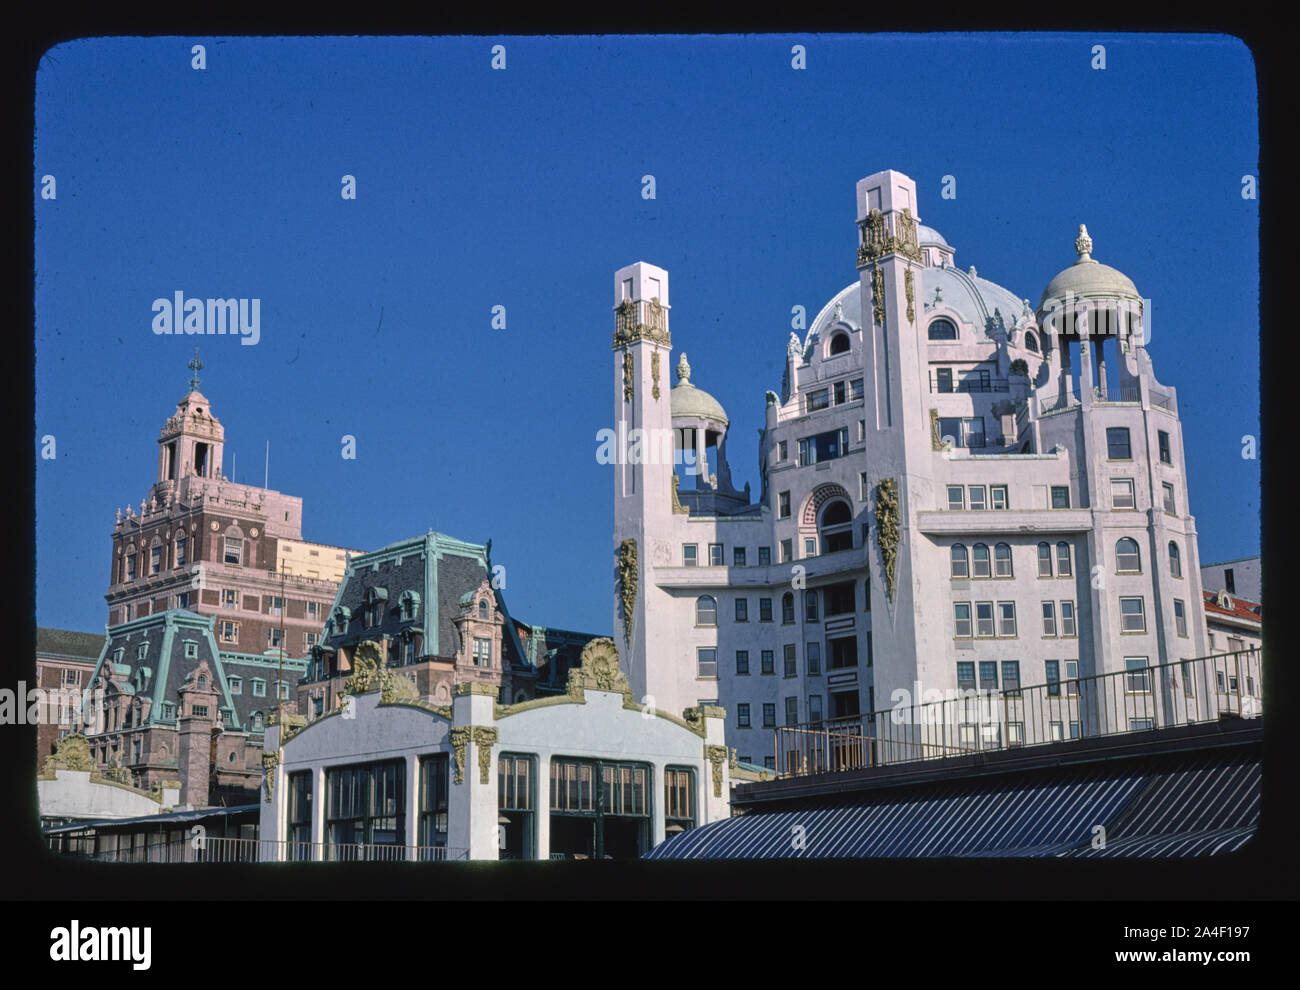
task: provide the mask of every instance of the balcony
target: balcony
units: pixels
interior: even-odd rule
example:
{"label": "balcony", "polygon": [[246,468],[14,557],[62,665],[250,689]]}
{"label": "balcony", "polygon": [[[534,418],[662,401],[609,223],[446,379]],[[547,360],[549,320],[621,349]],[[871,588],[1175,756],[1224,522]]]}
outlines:
{"label": "balcony", "polygon": [[939,376],[932,370],[929,377],[930,392],[942,394],[947,393],[1009,393],[1009,380],[985,375],[969,375],[963,378],[956,379],[946,376]]}

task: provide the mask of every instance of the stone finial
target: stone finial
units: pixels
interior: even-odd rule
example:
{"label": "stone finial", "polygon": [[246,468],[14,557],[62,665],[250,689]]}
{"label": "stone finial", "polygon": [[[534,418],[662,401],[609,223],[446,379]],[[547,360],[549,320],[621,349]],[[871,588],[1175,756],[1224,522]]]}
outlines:
{"label": "stone finial", "polygon": [[116,517],[115,522],[119,524],[122,522],[122,511],[120,507],[116,510]]}
{"label": "stone finial", "polygon": [[834,320],[839,323],[843,318],[843,308],[842,301],[836,300],[834,312]]}
{"label": "stone finial", "polygon": [[677,364],[676,370],[679,380],[679,384],[686,384],[690,382],[691,369],[687,359],[687,354],[683,351]]}
{"label": "stone finial", "polygon": [[1074,243],[1076,251],[1079,256],[1079,261],[1091,260],[1090,255],[1093,245],[1092,239],[1090,238],[1086,229],[1086,225],[1080,223],[1078,235]]}
{"label": "stone finial", "polygon": [[977,272],[976,267],[972,265],[969,269],[969,277],[974,278],[977,276]]}

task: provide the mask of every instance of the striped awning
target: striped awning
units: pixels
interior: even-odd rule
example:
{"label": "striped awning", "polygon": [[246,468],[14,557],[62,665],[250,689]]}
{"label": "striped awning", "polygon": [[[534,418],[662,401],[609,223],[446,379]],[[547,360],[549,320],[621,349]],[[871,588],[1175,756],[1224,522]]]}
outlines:
{"label": "striped awning", "polygon": [[[1100,764],[1052,769],[1029,777],[965,779],[876,792],[790,808],[739,815],[676,835],[645,854],[650,859],[787,858],[1033,857],[1076,855],[1181,856],[1229,852],[1248,840],[1258,822],[1260,767],[1257,758],[1200,755],[1170,762],[1126,761],[1124,766]],[[1098,826],[1104,828],[1105,848],[1092,849]]]}

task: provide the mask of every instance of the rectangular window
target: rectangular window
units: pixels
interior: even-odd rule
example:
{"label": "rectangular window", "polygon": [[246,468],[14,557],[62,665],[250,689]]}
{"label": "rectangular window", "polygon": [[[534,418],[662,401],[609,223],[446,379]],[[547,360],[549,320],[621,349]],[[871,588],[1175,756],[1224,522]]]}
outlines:
{"label": "rectangular window", "polygon": [[1046,601],[1041,603],[1041,607],[1043,627],[1043,636],[1048,637],[1054,637],[1057,635],[1056,624],[1055,603],[1051,601]]}
{"label": "rectangular window", "polygon": [[268,648],[279,648],[282,643],[282,631],[278,628],[273,628],[267,630],[267,642]]}
{"label": "rectangular window", "polygon": [[951,511],[960,511],[965,509],[965,490],[963,486],[959,485],[947,485],[948,509]]}
{"label": "rectangular window", "polygon": [[242,678],[236,676],[228,677],[228,684],[231,695],[234,695],[242,694]]}
{"label": "rectangular window", "polygon": [[806,466],[840,458],[846,455],[848,446],[848,431],[846,427],[799,439],[798,462],[800,466]]}
{"label": "rectangular window", "polygon": [[261,679],[253,679],[253,696],[258,697],[266,697],[266,681]]}
{"label": "rectangular window", "polygon": [[221,621],[221,638],[224,643],[238,643],[238,624],[231,621]]}
{"label": "rectangular window", "polygon": [[1134,481],[1130,479],[1113,478],[1110,483],[1111,489],[1112,508],[1116,510],[1136,508]]}
{"label": "rectangular window", "polygon": [[189,659],[198,658],[198,647],[197,643],[191,642],[185,642],[185,657]]}
{"label": "rectangular window", "polygon": [[787,563],[793,561],[792,539],[786,539],[781,541],[780,545],[781,559],[781,563]]}
{"label": "rectangular window", "polygon": [[782,462],[788,459],[788,441],[782,439],[778,444],[778,453],[777,460]]}
{"label": "rectangular window", "polygon": [[277,681],[277,693],[280,700],[288,700],[290,695],[290,688],[288,683],[280,681]]}
{"label": "rectangular window", "polygon": [[844,403],[846,399],[846,383],[843,381],[834,383],[832,387],[833,395],[833,404],[840,405]]}
{"label": "rectangular window", "polygon": [[1049,737],[1051,741],[1063,741],[1063,723],[1060,721],[1051,721],[1049,724]]}
{"label": "rectangular window", "polygon": [[704,678],[717,678],[716,648],[697,648],[697,677]]}
{"label": "rectangular window", "polygon": [[1169,514],[1176,514],[1176,505],[1174,487],[1173,483],[1167,482],[1162,483],[1163,499],[1163,507],[1165,512]]}
{"label": "rectangular window", "polygon": [[1048,696],[1055,697],[1060,695],[1060,663],[1056,660],[1045,660],[1045,678]]}
{"label": "rectangular window", "polygon": [[1150,681],[1147,657],[1126,657],[1124,661],[1127,672],[1126,679],[1126,693],[1150,693]]}
{"label": "rectangular window", "polygon": [[979,661],[979,677],[981,690],[997,690],[998,686],[998,666],[996,661]]}
{"label": "rectangular window", "polygon": [[1174,600],[1174,615],[1177,636],[1188,637],[1187,620],[1185,610],[1184,602],[1180,600]]}
{"label": "rectangular window", "polygon": [[991,637],[995,636],[994,617],[994,607],[992,602],[976,602],[976,636],[981,637]]}
{"label": "rectangular window", "polygon": [[936,368],[935,373],[936,392],[944,394],[953,393],[953,369],[949,368]]}
{"label": "rectangular window", "polygon": [[1018,661],[1002,661],[1002,683],[1004,693],[1012,697],[1020,697],[1020,674]]}
{"label": "rectangular window", "polygon": [[798,697],[787,697],[785,700],[785,725],[798,725]]}
{"label": "rectangular window", "polygon": [[763,721],[763,727],[774,727],[776,723],[776,708],[775,703],[763,703],[762,709]]}
{"label": "rectangular window", "polygon": [[188,592],[184,592],[177,595],[175,607],[179,609],[189,609],[191,604],[191,594]]}
{"label": "rectangular window", "polygon": [[771,548],[766,546],[758,548],[758,562],[759,566],[769,566],[771,563]]}
{"label": "rectangular window", "polygon": [[746,566],[746,548],[742,547],[735,547],[733,550],[733,566],[738,567],[742,567]]}
{"label": "rectangular window", "polygon": [[238,565],[243,563],[243,539],[236,537],[226,537],[224,543],[224,563]]}
{"label": "rectangular window", "polygon": [[783,649],[784,676],[788,678],[797,676],[797,665],[796,648],[794,644],[786,644]]}
{"label": "rectangular window", "polygon": [[1051,547],[1046,541],[1038,544],[1037,552],[1038,562],[1038,576],[1041,578],[1049,578],[1053,576],[1052,563],[1052,552]]}
{"label": "rectangular window", "polygon": [[1054,509],[1068,509],[1070,506],[1069,491],[1069,486],[1052,486],[1050,492],[1050,507]]}
{"label": "rectangular window", "polygon": [[804,545],[804,558],[817,556],[816,542],[815,538],[806,538]]}
{"label": "rectangular window", "polygon": [[309,651],[320,642],[320,633],[304,633],[304,650]]}
{"label": "rectangular window", "polygon": [[1108,453],[1108,458],[1114,460],[1131,460],[1130,433],[1128,427],[1111,427],[1106,429],[1106,434]]}
{"label": "rectangular window", "polygon": [[968,661],[959,661],[957,664],[957,685],[959,690],[964,691],[972,691],[976,689],[975,668],[974,662]]}
{"label": "rectangular window", "polygon": [[748,622],[747,599],[743,598],[738,598],[735,602],[735,621],[739,623]]}
{"label": "rectangular window", "polygon": [[1057,572],[1058,576],[1067,577],[1072,575],[1072,557],[1070,545],[1066,542],[1062,541],[1057,544]]}
{"label": "rectangular window", "polygon": [[969,602],[954,602],[955,638],[968,638],[972,637],[971,612],[971,606]]}
{"label": "rectangular window", "polygon": [[1069,723],[1069,737],[1071,740],[1080,738],[1080,723],[1072,719]]}
{"label": "rectangular window", "polygon": [[825,605],[825,615],[830,616],[852,613],[855,609],[856,582],[852,581],[846,581],[827,586],[823,589]]}
{"label": "rectangular window", "polygon": [[157,574],[161,570],[162,552],[161,546],[155,546],[150,549],[150,574]]}
{"label": "rectangular window", "polygon": [[288,838],[290,843],[288,859],[296,861],[307,861],[312,859],[310,844],[312,840],[312,780],[314,775],[310,770],[288,774]]}
{"label": "rectangular window", "polygon": [[1146,627],[1143,597],[1126,597],[1120,598],[1121,616],[1121,631],[1126,632],[1146,632]]}
{"label": "rectangular window", "polygon": [[177,537],[175,547],[175,567],[183,566],[186,562],[187,541],[185,535],[182,534]]}
{"label": "rectangular window", "polygon": [[208,706],[204,705],[199,705],[193,705],[192,712],[195,717],[207,717],[209,712]]}
{"label": "rectangular window", "polygon": [[276,617],[282,616],[284,609],[284,598],[277,596],[270,597],[269,615]]}
{"label": "rectangular window", "polygon": [[[531,756],[524,755],[502,754],[498,759],[498,786],[499,836],[503,841],[498,856],[503,859],[532,859],[535,855],[533,844],[533,818],[536,808],[534,761]],[[446,793],[447,754],[438,754],[441,758],[439,771],[441,778],[437,785],[440,796]],[[435,837],[446,843],[446,807],[442,811],[442,835]]]}
{"label": "rectangular window", "polygon": [[759,598],[759,608],[760,622],[773,622],[772,599],[768,597]]}
{"label": "rectangular window", "polygon": [[808,394],[806,402],[806,411],[811,412],[816,411],[830,407],[830,394],[828,389],[822,389]]}
{"label": "rectangular window", "polygon": [[866,500],[869,495],[869,487],[868,476],[866,472],[860,472],[859,477],[860,494],[859,496],[860,500]]}
{"label": "rectangular window", "polygon": [[1013,637],[1017,636],[1015,602],[998,602],[999,635],[1005,637]]}
{"label": "rectangular window", "polygon": [[1007,510],[1009,504],[1007,486],[1003,485],[990,486],[990,502],[992,510]]}
{"label": "rectangular window", "polygon": [[305,605],[305,617],[310,620],[320,620],[324,615],[323,603],[314,601],[308,601]]}
{"label": "rectangular window", "polygon": [[747,703],[738,703],[737,708],[737,724],[739,728],[750,728],[750,705]]}
{"label": "rectangular window", "polygon": [[1191,662],[1186,661],[1182,661],[1181,668],[1185,697],[1190,698],[1195,698],[1195,683],[1193,670]]}
{"label": "rectangular window", "polygon": [[473,663],[475,667],[487,668],[491,667],[492,658],[491,655],[491,639],[475,637],[473,641]]}
{"label": "rectangular window", "polygon": [[849,380],[849,401],[855,401],[863,399],[864,393],[864,379]]}
{"label": "rectangular window", "polygon": [[969,509],[976,511],[983,511],[986,507],[986,491],[985,486],[981,485],[968,486],[968,497]]}
{"label": "rectangular window", "polygon": [[1165,431],[1158,431],[1158,440],[1159,458],[1162,463],[1168,464],[1172,464],[1171,454],[1170,437],[1169,433]]}
{"label": "rectangular window", "polygon": [[809,590],[805,592],[806,622],[819,622],[819,592],[816,590]]}
{"label": "rectangular window", "polygon": [[1152,719],[1148,718],[1129,718],[1129,731],[1143,731],[1150,730],[1153,726]]}
{"label": "rectangular window", "polygon": [[[449,798],[449,754],[443,753],[422,757],[419,762],[420,781],[418,841],[421,846],[433,849],[446,847],[448,834]],[[505,781],[509,781],[508,790],[512,795],[519,794],[519,779],[507,769],[506,775],[500,772],[502,763],[507,762],[505,758],[499,760],[499,790],[508,788]],[[524,764],[524,798],[531,804],[531,789],[527,785],[527,777],[531,770],[531,761],[519,761]]]}
{"label": "rectangular window", "polygon": [[749,655],[748,650],[737,650],[735,655],[736,661],[736,675],[749,675]]}
{"label": "rectangular window", "polygon": [[237,608],[239,601],[239,592],[234,589],[222,589],[222,606],[229,608]]}
{"label": "rectangular window", "polygon": [[954,447],[958,448],[962,447],[962,419],[955,417],[940,417],[939,422],[940,437],[942,442],[949,443]]}
{"label": "rectangular window", "polygon": [[1077,635],[1075,619],[1074,601],[1062,601],[1060,604],[1061,626],[1061,635],[1067,637],[1073,637]]}
{"label": "rectangular window", "polygon": [[709,544],[708,548],[709,558],[709,566],[724,566],[724,548],[722,544]]}
{"label": "rectangular window", "polygon": [[823,720],[822,696],[817,694],[808,696],[808,718],[810,722],[819,723]]}
{"label": "rectangular window", "polygon": [[806,644],[806,660],[807,672],[809,676],[813,676],[820,675],[821,671],[820,666],[820,642],[810,642]]}
{"label": "rectangular window", "polygon": [[985,429],[983,416],[963,419],[963,429],[964,447],[978,449],[986,446]]}
{"label": "rectangular window", "polygon": [[761,673],[765,675],[774,675],[774,650],[762,650],[760,658],[761,660]]}
{"label": "rectangular window", "polygon": [[698,562],[697,555],[697,544],[683,544],[683,565],[689,567],[697,566]]}
{"label": "rectangular window", "polygon": [[778,518],[782,519],[790,517],[790,491],[778,492]]}
{"label": "rectangular window", "polygon": [[857,431],[857,442],[861,443],[865,442],[866,432],[866,424],[865,420],[858,420],[857,423],[858,428]]}

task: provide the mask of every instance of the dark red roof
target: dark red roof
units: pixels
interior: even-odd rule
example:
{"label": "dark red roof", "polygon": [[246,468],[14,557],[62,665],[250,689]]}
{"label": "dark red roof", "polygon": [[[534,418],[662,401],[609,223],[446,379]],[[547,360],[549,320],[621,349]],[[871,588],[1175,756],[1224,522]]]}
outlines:
{"label": "dark red roof", "polygon": [[1205,606],[1207,613],[1230,616],[1249,621],[1262,622],[1261,604],[1229,594],[1233,608],[1225,609],[1219,606],[1216,593],[1211,591],[1204,591]]}

